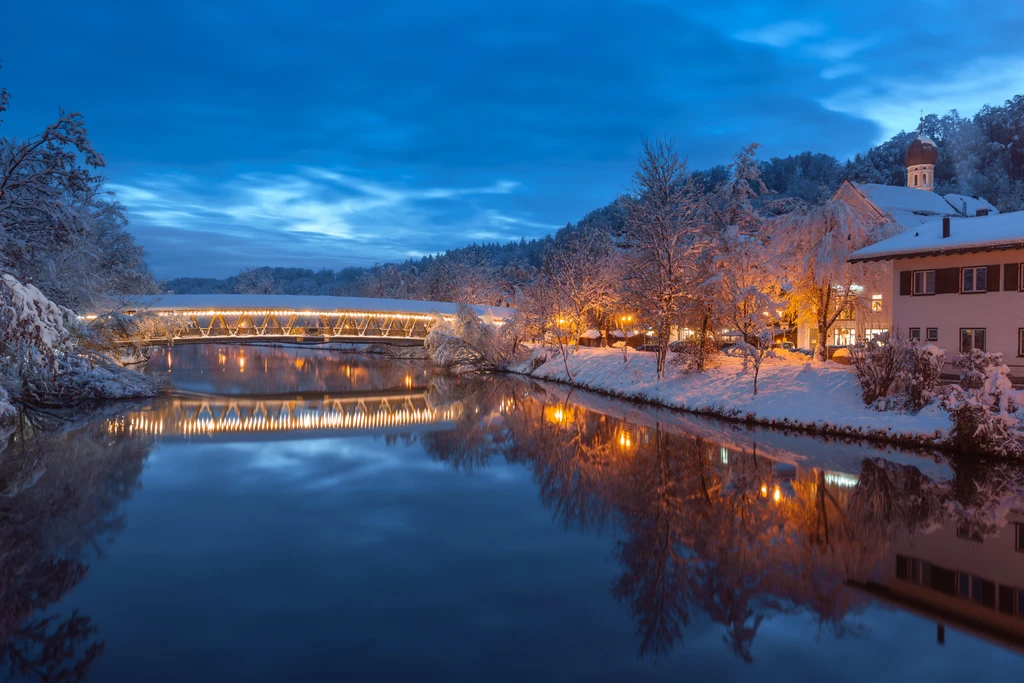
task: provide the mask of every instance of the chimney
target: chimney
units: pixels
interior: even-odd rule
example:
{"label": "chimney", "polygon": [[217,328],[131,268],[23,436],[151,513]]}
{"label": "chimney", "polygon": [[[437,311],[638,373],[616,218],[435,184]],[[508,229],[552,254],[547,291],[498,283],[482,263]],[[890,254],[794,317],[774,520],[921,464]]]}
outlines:
{"label": "chimney", "polygon": [[964,198],[962,201],[962,210],[961,215],[964,217],[968,217],[966,200]]}
{"label": "chimney", "polygon": [[950,237],[950,220],[949,216],[944,216],[942,223],[942,236],[944,239]]}

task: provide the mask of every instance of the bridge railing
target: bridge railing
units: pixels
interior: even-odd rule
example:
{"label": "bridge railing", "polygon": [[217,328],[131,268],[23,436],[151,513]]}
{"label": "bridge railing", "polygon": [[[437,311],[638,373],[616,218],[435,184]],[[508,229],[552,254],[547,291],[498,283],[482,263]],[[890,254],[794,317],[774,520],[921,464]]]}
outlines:
{"label": "bridge railing", "polygon": [[157,315],[178,317],[181,322],[174,339],[228,338],[235,337],[349,338],[422,340],[427,336],[436,318],[428,314],[337,311],[270,310],[206,310],[200,311],[181,310],[177,311],[160,311]]}

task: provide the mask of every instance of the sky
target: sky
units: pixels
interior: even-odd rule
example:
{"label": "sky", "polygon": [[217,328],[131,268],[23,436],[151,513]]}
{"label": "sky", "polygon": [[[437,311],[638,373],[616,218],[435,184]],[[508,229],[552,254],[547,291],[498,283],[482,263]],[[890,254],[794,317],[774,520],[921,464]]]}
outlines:
{"label": "sky", "polygon": [[105,158],[109,186],[129,209],[131,228],[157,277],[223,277],[247,266],[277,265],[335,269],[411,258],[469,244],[544,236],[627,191],[642,137],[670,137],[695,169],[726,163],[742,145],[759,141],[762,157],[781,156],[809,150],[846,158],[916,124],[921,112],[974,114],[984,103],[998,104],[1024,90],[1024,2],[878,1],[832,3],[770,0],[751,2],[558,0],[389,2],[229,1],[121,2],[1,2],[0,83],[13,95],[0,134],[25,138],[55,119],[59,107],[83,113],[93,140]]}

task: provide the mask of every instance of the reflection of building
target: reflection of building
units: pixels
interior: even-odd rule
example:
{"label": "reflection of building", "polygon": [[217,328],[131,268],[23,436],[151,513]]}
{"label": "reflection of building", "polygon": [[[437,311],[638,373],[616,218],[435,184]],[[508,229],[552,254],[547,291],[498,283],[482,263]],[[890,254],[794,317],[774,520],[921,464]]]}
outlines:
{"label": "reflection of building", "polygon": [[894,540],[879,581],[860,586],[875,596],[936,621],[941,627],[946,624],[1024,651],[1024,512],[1009,514],[1009,522],[993,535],[982,537],[954,525],[946,525],[928,533],[899,533]]}

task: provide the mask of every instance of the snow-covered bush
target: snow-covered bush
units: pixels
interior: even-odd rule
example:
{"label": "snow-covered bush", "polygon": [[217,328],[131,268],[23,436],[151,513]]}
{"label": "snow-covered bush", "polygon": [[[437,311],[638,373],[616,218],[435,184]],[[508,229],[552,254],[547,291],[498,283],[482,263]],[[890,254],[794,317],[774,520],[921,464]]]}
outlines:
{"label": "snow-covered bush", "polygon": [[65,317],[71,313],[49,301],[35,286],[23,284],[6,272],[0,278],[0,357],[3,361],[0,370],[0,382],[16,399],[24,391],[36,391],[38,387],[54,381],[59,371],[60,358],[72,350],[70,334],[65,325]]}
{"label": "snow-covered bush", "polygon": [[1024,425],[1021,412],[1013,399],[1013,391],[1008,375],[1010,370],[1002,361],[1002,354],[984,352],[976,349],[960,355],[958,364],[961,369],[959,383],[950,388],[941,401],[942,407],[950,413],[953,424],[946,442],[959,450],[980,454],[1007,455],[1024,456]]}
{"label": "snow-covered bush", "polygon": [[944,362],[944,352],[932,344],[922,346],[915,340],[909,340],[899,336],[879,335],[852,348],[849,356],[862,391],[862,396],[866,405],[872,405],[879,410],[896,410],[916,413],[934,400],[936,387]]}
{"label": "snow-covered bush", "polygon": [[522,326],[516,317],[501,324],[486,323],[468,305],[460,304],[453,321],[437,315],[434,324],[426,338],[424,344],[432,361],[441,367],[456,373],[479,372],[491,372],[517,359],[522,350]]}
{"label": "snow-covered bush", "polygon": [[121,368],[103,354],[79,348],[71,312],[51,302],[33,285],[23,284],[8,273],[0,276],[0,387],[5,391],[1,399],[10,396],[10,403],[68,403],[76,400],[154,395],[158,389],[154,381],[137,372]]}
{"label": "snow-covered bush", "polygon": [[921,344],[912,339],[906,347],[905,361],[897,379],[903,409],[915,414],[935,401],[937,394],[937,388],[940,376],[945,363],[945,352],[934,344]]}
{"label": "snow-covered bush", "polygon": [[698,334],[678,343],[678,350],[670,355],[672,365],[680,368],[685,372],[700,372],[716,366],[721,354],[721,350],[712,335],[705,335],[702,342]]}

